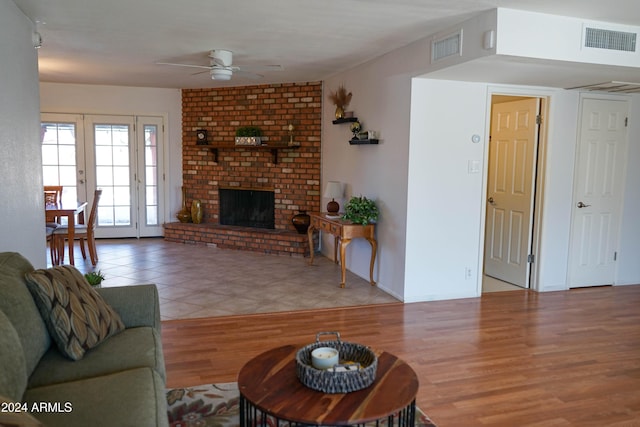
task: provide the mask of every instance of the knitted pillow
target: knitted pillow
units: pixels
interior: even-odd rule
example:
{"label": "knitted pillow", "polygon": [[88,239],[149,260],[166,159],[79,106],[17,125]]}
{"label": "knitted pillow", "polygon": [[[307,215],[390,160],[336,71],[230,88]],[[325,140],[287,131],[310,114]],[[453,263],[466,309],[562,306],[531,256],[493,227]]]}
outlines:
{"label": "knitted pillow", "polygon": [[120,317],[89,284],[83,275],[74,266],[64,265],[54,267],[50,269],[36,270],[26,274],[27,285],[46,324],[50,334],[61,352],[72,360],[78,360],[82,358],[86,351],[97,346],[103,341],[112,335],[124,330],[124,325]]}

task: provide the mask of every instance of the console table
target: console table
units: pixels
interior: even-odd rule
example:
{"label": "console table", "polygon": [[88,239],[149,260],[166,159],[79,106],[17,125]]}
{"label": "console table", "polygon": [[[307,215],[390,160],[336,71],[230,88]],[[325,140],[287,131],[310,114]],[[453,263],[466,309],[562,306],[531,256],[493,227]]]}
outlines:
{"label": "console table", "polygon": [[386,425],[390,427],[413,427],[415,423],[416,408],[415,399],[419,385],[418,377],[409,365],[388,352],[377,353],[378,365],[375,381],[369,387],[346,394],[326,394],[307,387],[301,383],[297,377],[295,356],[299,347],[288,345],[269,350],[257,356],[245,364],[238,374],[238,386],[240,393],[240,427],[280,425],[299,426],[335,426],[362,425],[368,422],[377,421],[376,425]]}
{"label": "console table", "polygon": [[365,238],[371,245],[370,274],[370,283],[373,287],[376,283],[373,279],[373,272],[377,248],[377,242],[375,238],[375,224],[362,225],[343,220],[339,218],[328,218],[326,213],[310,212],[310,225],[307,232],[308,236],[310,255],[310,259],[309,264],[312,265],[314,258],[313,235],[314,230],[319,230],[327,232],[334,236],[334,261],[338,264],[338,243],[340,247],[341,279],[340,287],[345,288],[346,272],[345,251],[347,246],[353,238]]}

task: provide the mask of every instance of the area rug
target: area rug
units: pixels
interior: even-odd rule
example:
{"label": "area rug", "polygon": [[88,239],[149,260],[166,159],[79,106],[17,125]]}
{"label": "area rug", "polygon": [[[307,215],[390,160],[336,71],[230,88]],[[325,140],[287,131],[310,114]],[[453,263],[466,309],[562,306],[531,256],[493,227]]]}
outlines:
{"label": "area rug", "polygon": [[[169,389],[166,393],[168,405],[168,416],[171,427],[239,427],[239,393],[236,382],[228,383],[210,384],[187,388]],[[417,407],[416,414],[416,427],[435,427],[432,421]],[[272,420],[268,420],[266,424],[270,427],[277,427]]]}

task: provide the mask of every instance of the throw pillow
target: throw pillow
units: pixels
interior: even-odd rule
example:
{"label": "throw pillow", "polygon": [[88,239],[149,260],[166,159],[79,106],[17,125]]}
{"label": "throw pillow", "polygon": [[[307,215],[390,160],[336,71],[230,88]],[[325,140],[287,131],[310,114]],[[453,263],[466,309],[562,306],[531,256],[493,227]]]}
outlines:
{"label": "throw pillow", "polygon": [[124,325],[119,315],[107,304],[99,293],[91,287],[82,274],[74,266],[64,265],[48,269],[36,270],[26,274],[27,285],[46,324],[50,334],[63,354],[73,360],[80,360],[84,355],[86,351],[97,346],[109,337],[123,330]]}

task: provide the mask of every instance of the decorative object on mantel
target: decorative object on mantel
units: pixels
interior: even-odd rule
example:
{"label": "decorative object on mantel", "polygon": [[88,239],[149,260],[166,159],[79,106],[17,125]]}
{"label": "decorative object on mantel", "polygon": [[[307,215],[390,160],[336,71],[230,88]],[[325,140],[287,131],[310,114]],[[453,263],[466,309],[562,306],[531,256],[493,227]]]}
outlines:
{"label": "decorative object on mantel", "polygon": [[326,198],[330,198],[331,200],[327,205],[327,212],[331,215],[337,215],[340,207],[338,202],[334,201],[337,197],[339,199],[343,197],[343,187],[341,183],[337,181],[328,181],[325,189],[324,196]]}
{"label": "decorative object on mantel", "polygon": [[197,140],[196,145],[208,145],[208,141],[207,130],[203,129],[199,129],[197,130],[196,131],[196,138]]}
{"label": "decorative object on mantel", "polygon": [[186,195],[186,191],[185,187],[182,187],[182,209],[176,214],[176,218],[182,223],[187,223],[191,221],[191,213],[189,209],[187,208]]}
{"label": "decorative object on mantel", "polygon": [[378,220],[379,215],[379,211],[374,201],[362,196],[352,197],[346,205],[343,219],[352,221],[354,223],[363,225],[367,225]]}
{"label": "decorative object on mantel", "polygon": [[195,224],[199,224],[202,222],[203,212],[202,204],[200,200],[195,198],[192,202],[191,209],[191,218],[193,223]]}
{"label": "decorative object on mantel", "polygon": [[294,215],[292,218],[292,223],[296,229],[299,234],[306,234],[308,230],[310,223],[310,215],[307,214],[305,210],[300,210],[298,214]]}
{"label": "decorative object on mantel", "polygon": [[336,91],[329,94],[329,98],[336,107],[335,114],[335,119],[340,119],[344,118],[345,109],[348,105],[352,97],[352,93],[347,91],[344,85],[340,85]]}
{"label": "decorative object on mantel", "polygon": [[235,145],[245,145],[256,146],[262,144],[262,131],[259,127],[255,126],[244,126],[237,129],[236,132]]}
{"label": "decorative object on mantel", "polygon": [[290,123],[288,126],[289,139],[288,146],[291,147],[296,147],[300,145],[300,143],[298,142],[294,142],[293,139],[293,132],[294,128],[293,124]]}

